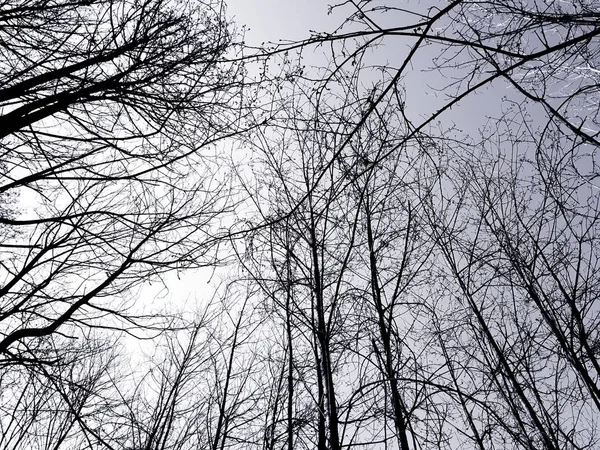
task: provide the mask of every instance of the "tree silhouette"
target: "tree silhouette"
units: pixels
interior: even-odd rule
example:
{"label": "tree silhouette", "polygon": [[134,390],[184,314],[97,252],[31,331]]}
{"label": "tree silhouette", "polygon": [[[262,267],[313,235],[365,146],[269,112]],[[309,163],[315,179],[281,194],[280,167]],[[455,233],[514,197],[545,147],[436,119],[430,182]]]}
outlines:
{"label": "tree silhouette", "polygon": [[[600,395],[598,284],[598,114],[600,10],[593,0],[402,2],[352,0],[330,5],[331,15],[341,14],[341,26],[296,42],[282,41],[253,50],[240,44],[219,0],[8,1],[0,9],[0,448],[175,449],[402,449],[590,449],[598,446]],[[169,273],[226,263],[231,263],[209,288],[212,301],[183,312],[183,299],[157,315],[135,288],[152,281],[170,287]],[[498,104],[498,110],[463,132],[462,105],[485,91],[485,103]],[[412,70],[425,65],[436,99],[417,105]],[[305,66],[307,54],[314,51],[327,59],[320,67]],[[144,350],[130,360],[129,337],[140,339]]]}
{"label": "tree silhouette", "polygon": [[213,218],[232,207],[226,173],[220,169],[215,145],[240,131],[241,104],[239,96],[241,65],[221,62],[232,43],[232,34],[218,2],[116,1],[59,1],[4,2],[1,12],[0,106],[2,113],[0,158],[3,162],[0,194],[5,199],[17,193],[27,206],[20,216],[1,215],[0,224],[9,237],[1,241],[3,257],[0,323],[0,352],[6,360],[45,359],[44,340],[56,332],[71,336],[89,325],[130,329],[140,322],[127,315],[127,305],[117,299],[136,285],[168,271],[201,266],[215,260]]}

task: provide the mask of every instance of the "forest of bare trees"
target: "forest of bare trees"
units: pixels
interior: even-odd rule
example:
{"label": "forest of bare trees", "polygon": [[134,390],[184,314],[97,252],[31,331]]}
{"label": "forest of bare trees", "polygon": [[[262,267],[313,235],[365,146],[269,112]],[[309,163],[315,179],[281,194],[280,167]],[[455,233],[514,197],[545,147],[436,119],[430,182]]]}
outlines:
{"label": "forest of bare trees", "polygon": [[471,0],[437,1],[347,0],[329,6],[333,28],[306,32],[306,39],[252,45],[221,0],[0,0],[0,449],[90,450],[287,449],[478,449],[583,450],[600,448],[600,247],[600,93],[600,5],[594,0]]}

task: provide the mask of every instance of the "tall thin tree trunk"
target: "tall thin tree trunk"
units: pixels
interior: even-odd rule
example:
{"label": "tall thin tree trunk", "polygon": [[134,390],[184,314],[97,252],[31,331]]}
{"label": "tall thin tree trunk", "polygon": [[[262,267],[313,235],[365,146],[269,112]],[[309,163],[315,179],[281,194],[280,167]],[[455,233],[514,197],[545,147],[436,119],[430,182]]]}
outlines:
{"label": "tall thin tree trunk", "polygon": [[408,443],[405,410],[399,390],[394,365],[391,343],[390,331],[386,325],[385,314],[382,302],[381,294],[381,290],[378,279],[378,271],[376,257],[369,202],[367,201],[366,206],[367,232],[371,278],[372,293],[377,312],[380,335],[384,350],[383,360],[384,366],[384,372],[389,384],[394,414],[394,422],[398,436],[399,444],[401,450],[409,450],[409,445]]}
{"label": "tall thin tree trunk", "polygon": [[311,239],[311,244],[313,263],[314,287],[316,302],[317,324],[317,333],[318,347],[320,351],[320,367],[324,384],[325,402],[326,411],[328,418],[329,438],[330,450],[340,450],[338,417],[337,408],[332,370],[327,323],[325,319],[324,300],[321,269],[319,264],[315,230],[314,219],[310,229]]}

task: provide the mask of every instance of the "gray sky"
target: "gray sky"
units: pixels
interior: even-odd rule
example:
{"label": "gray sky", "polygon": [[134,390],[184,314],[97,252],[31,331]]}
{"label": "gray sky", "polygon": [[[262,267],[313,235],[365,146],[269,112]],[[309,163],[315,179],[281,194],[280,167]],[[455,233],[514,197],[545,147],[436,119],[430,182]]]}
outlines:
{"label": "gray sky", "polygon": [[[245,37],[246,44],[259,46],[264,42],[275,42],[308,38],[312,31],[333,31],[342,23],[345,15],[353,11],[349,6],[334,10],[332,14],[328,14],[331,1],[323,0],[227,0],[228,15],[233,18],[240,30],[243,25],[249,28]],[[406,111],[409,118],[416,124],[431,114],[447,101],[443,94],[435,90],[448,83],[437,73],[426,71],[431,64],[431,59],[439,53],[439,46],[423,47],[416,54],[402,83],[406,92]],[[486,123],[488,115],[497,117],[503,113],[500,106],[502,96],[510,95],[511,91],[501,81],[485,88],[476,95],[470,95],[457,106],[443,115],[441,119],[443,126],[447,128],[455,125],[460,129],[473,134]],[[405,37],[394,38],[386,37],[383,45],[377,48],[372,55],[373,61],[395,67],[400,65],[413,42]],[[388,12],[377,17],[378,24],[382,26],[397,26],[407,22],[412,22],[417,19],[405,13]],[[317,51],[313,53],[304,51],[305,63],[316,65],[321,64]],[[438,1],[420,1],[417,5],[425,10],[432,5],[439,5]],[[415,8],[416,2],[408,5],[411,10]]]}
{"label": "gray sky", "polygon": [[246,25],[250,29],[246,35],[246,42],[252,45],[259,45],[265,41],[294,40],[309,37],[309,30],[324,30],[336,25],[339,19],[337,15],[327,15],[329,2],[321,0],[305,0],[301,1],[285,0],[227,0],[228,16],[233,17],[238,26]]}

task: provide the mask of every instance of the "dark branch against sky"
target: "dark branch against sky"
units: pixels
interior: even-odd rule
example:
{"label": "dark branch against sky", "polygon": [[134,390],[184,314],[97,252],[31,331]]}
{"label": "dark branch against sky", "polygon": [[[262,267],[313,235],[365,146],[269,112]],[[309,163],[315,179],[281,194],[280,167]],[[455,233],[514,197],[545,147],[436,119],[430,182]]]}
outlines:
{"label": "dark branch against sky", "polygon": [[597,156],[600,125],[600,9],[592,0],[403,1],[349,0],[330,5],[321,1],[221,0],[8,0],[0,5],[0,449],[314,449],[501,449],[588,450],[600,446],[600,169]]}

